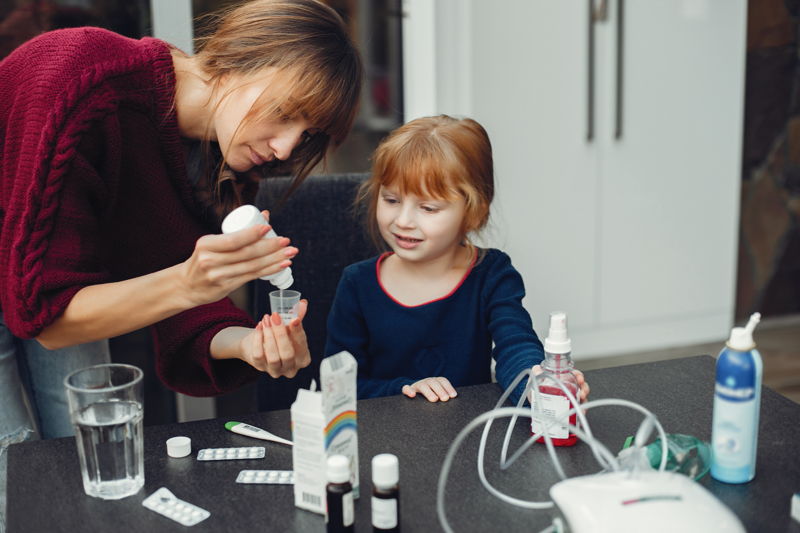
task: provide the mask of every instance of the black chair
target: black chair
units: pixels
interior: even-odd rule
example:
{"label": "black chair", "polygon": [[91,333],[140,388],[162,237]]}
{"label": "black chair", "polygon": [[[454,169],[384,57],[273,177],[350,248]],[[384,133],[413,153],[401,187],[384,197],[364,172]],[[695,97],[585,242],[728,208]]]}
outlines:
{"label": "black chair", "polygon": [[[290,178],[271,178],[262,181],[255,202],[256,207],[270,210],[270,221],[279,235],[289,237],[300,250],[292,265],[294,284],[292,288],[300,291],[310,304],[304,323],[312,358],[312,365],[300,371],[295,379],[261,377],[257,385],[258,406],[260,411],[290,408],[299,387],[308,387],[313,377],[319,384],[319,365],[322,358],[326,338],[327,318],[342,271],[347,265],[376,255],[377,251],[366,235],[361,217],[353,212],[352,206],[358,187],[367,179],[368,173],[311,176],[284,202],[284,197],[290,185]],[[252,312],[256,320],[269,311],[268,293],[275,288],[266,281],[256,279],[252,301]]]}

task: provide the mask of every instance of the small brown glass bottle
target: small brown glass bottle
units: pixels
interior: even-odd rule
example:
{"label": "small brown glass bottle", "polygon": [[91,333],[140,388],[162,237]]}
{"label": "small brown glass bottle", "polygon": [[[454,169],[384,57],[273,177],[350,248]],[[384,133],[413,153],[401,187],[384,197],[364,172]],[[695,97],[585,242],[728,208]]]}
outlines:
{"label": "small brown glass bottle", "polygon": [[372,458],[372,475],[373,489],[371,503],[373,532],[400,532],[400,526],[399,474],[398,459],[394,454],[379,454]]}
{"label": "small brown glass bottle", "polygon": [[350,468],[349,459],[342,455],[332,455],[327,461],[326,477],[328,482],[326,486],[326,533],[354,533],[354,512],[352,486],[350,479]]}

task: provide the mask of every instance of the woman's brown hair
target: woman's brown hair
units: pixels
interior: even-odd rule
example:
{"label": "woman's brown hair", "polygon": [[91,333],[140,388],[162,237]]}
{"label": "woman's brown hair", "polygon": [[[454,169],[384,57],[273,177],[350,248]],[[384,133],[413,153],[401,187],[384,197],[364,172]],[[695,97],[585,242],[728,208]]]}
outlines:
{"label": "woman's brown hair", "polygon": [[377,245],[384,247],[377,225],[376,216],[381,187],[395,187],[401,195],[406,194],[447,199],[464,198],[466,206],[462,229],[466,239],[468,233],[482,229],[488,222],[490,205],[494,195],[493,161],[490,140],[484,128],[477,121],[467,118],[459,119],[444,115],[416,119],[393,131],[378,147],[374,153],[371,178],[361,186],[356,201],[358,206],[366,208],[367,226],[370,235]]}
{"label": "woman's brown hair", "polygon": [[[217,85],[224,75],[246,76],[257,74],[268,68],[274,69],[273,80],[248,113],[245,121],[301,116],[319,130],[294,149],[290,158],[259,169],[262,175],[295,175],[289,193],[293,192],[315,166],[325,159],[329,148],[340,145],[351,129],[357,112],[362,78],[362,62],[342,20],[333,9],[316,0],[251,0],[206,17],[212,33],[198,39],[197,60],[211,83]],[[218,168],[209,170],[205,186],[211,189],[215,210],[219,216],[241,203],[238,187],[224,182],[240,180],[253,186],[253,172],[241,177]]]}

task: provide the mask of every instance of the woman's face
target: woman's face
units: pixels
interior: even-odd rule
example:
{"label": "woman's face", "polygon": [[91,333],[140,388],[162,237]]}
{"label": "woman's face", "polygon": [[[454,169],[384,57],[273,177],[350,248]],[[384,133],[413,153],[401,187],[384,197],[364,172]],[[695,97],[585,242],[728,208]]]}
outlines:
{"label": "woman's face", "polygon": [[259,120],[245,119],[269,83],[269,77],[262,77],[256,80],[243,80],[239,77],[229,76],[219,86],[218,93],[221,98],[212,119],[214,133],[227,163],[233,170],[241,172],[275,159],[286,160],[298,145],[315,132],[310,123],[301,117],[272,117]]}

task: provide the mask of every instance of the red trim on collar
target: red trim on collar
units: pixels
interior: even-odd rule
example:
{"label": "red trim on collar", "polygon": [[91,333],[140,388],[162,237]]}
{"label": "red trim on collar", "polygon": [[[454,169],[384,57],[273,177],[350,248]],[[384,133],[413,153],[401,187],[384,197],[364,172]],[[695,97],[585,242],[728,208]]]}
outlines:
{"label": "red trim on collar", "polygon": [[471,272],[476,262],[478,255],[478,250],[476,249],[470,264],[467,270],[462,278],[453,289],[444,296],[416,305],[408,305],[404,304],[391,295],[382,282],[380,274],[380,266],[384,259],[395,252],[383,252],[376,262],[376,275],[377,281],[384,294],[394,302],[404,308],[413,308],[425,306],[448,298],[456,292],[463,284]]}

